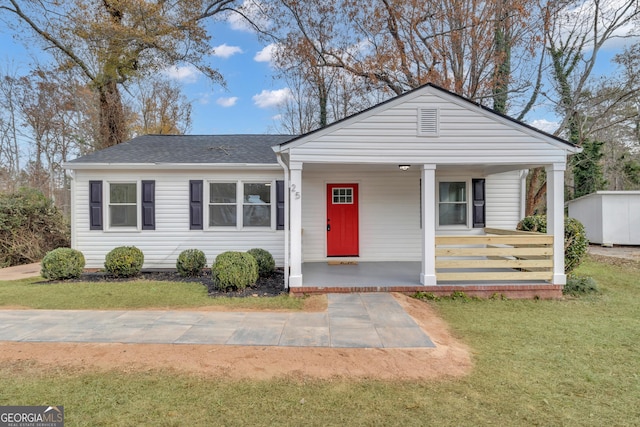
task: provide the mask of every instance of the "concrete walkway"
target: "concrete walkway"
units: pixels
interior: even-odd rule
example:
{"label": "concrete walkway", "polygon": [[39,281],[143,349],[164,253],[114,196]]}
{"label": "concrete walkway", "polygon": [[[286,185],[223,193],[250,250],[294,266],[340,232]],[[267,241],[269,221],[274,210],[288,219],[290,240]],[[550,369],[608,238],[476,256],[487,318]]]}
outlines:
{"label": "concrete walkway", "polygon": [[362,294],[328,294],[328,312],[300,312],[290,313],[268,312],[126,311],[60,310],[0,310],[0,341],[38,342],[129,343],[203,344],[224,345],[314,347],[357,348],[415,348],[436,347],[431,340],[390,294],[380,293]]}
{"label": "concrete walkway", "polygon": [[41,263],[31,263],[33,264],[28,264],[4,268],[0,269],[0,281],[18,280],[32,277],[36,277],[40,275],[41,267]]}

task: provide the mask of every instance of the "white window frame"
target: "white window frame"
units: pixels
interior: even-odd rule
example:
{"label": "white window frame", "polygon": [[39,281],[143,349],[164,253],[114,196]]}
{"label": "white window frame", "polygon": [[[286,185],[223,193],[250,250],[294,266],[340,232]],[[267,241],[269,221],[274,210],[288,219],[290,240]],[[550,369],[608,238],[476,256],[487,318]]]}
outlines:
{"label": "white window frame", "polygon": [[[141,180],[115,180],[113,181],[106,181],[103,189],[104,211],[103,217],[105,225],[105,230],[110,231],[141,231],[141,205],[142,201],[141,196]],[[111,187],[114,184],[136,184],[136,204],[135,202],[136,210],[136,226],[111,226]]]}
{"label": "white window frame", "polygon": [[[238,204],[241,196],[240,181],[234,180],[206,180],[205,205],[204,219],[207,228],[210,229],[227,230],[231,230],[240,229],[240,226],[242,218],[238,216]],[[210,225],[210,217],[211,195],[211,184],[235,184],[236,188],[236,199],[234,204],[236,207],[236,224],[231,226],[214,226]]]}
{"label": "white window frame", "polygon": [[[442,230],[464,230],[471,229],[470,223],[472,222],[471,217],[472,213],[471,206],[472,205],[471,198],[472,194],[471,191],[471,179],[464,177],[444,177],[436,179],[436,213],[437,229]],[[452,225],[440,225],[440,183],[453,183],[455,182],[464,182],[465,184],[466,224]]]}
{"label": "white window frame", "polygon": [[[206,185],[205,196],[205,206],[204,213],[205,229],[222,231],[226,230],[249,231],[269,231],[276,230],[277,213],[276,192],[276,180],[272,179],[260,179],[250,178],[252,179],[241,180],[215,179],[205,180]],[[209,225],[210,188],[211,183],[232,183],[236,184],[236,226],[213,226]],[[244,207],[246,204],[244,201],[244,184],[267,184],[270,188],[270,226],[244,226]]]}

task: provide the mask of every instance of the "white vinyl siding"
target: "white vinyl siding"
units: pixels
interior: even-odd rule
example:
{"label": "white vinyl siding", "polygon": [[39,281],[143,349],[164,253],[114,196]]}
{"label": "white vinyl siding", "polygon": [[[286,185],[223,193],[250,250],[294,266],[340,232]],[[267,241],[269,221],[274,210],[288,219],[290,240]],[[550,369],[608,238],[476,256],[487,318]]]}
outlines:
{"label": "white vinyl siding", "polygon": [[490,175],[486,177],[485,197],[486,219],[486,227],[506,229],[514,230],[521,219],[521,201],[523,197],[522,181],[520,177],[520,171],[514,171],[503,173]]}
{"label": "white vinyl siding", "polygon": [[[563,144],[557,141],[550,142],[550,138],[452,96],[448,96],[432,88],[425,89],[386,104],[380,109],[374,109],[346,120],[341,126],[326,128],[293,143],[291,147],[291,160],[306,163],[377,163],[454,165],[539,165],[565,162],[566,154]],[[426,138],[419,135],[418,111],[423,108],[438,109],[438,136]]]}
{"label": "white vinyl siding", "polygon": [[[303,170],[302,241],[304,262],[326,261],[326,184],[332,183],[337,184],[354,182],[359,184],[359,220],[360,252],[359,261],[421,261],[420,206],[420,173],[415,169],[404,172],[395,167],[351,165],[347,168],[329,165],[310,165]],[[519,219],[519,172],[510,172],[486,176],[486,221],[488,227],[504,227],[514,229]],[[436,234],[482,234],[482,229],[473,229],[468,226],[438,230]],[[441,173],[435,177],[439,181],[460,181],[461,174]],[[468,186],[472,178],[483,178],[475,175],[462,176],[467,185],[467,198],[471,197]]]}
{"label": "white vinyl siding", "polygon": [[[204,180],[205,186],[211,181],[273,182],[283,179],[282,171],[215,171],[205,170],[179,171],[127,171],[107,170],[93,171],[75,170],[74,189],[74,208],[73,246],[84,253],[87,268],[103,268],[105,255],[116,246],[133,245],[141,249],[145,256],[144,268],[174,268],[177,257],[184,249],[202,249],[207,257],[207,263],[209,267],[219,253],[229,250],[245,251],[257,247],[268,250],[274,257],[278,266],[284,265],[284,231],[265,227],[252,227],[241,230],[232,229],[228,230],[189,230],[189,180]],[[146,180],[155,180],[155,230],[120,231],[112,230],[106,232],[89,229],[89,180],[102,180],[106,188],[108,182],[127,182]],[[106,200],[103,209],[109,208]]]}
{"label": "white vinyl siding", "polygon": [[420,208],[419,203],[419,175],[400,171],[396,167],[388,172],[353,165],[350,172],[343,168],[314,166],[303,170],[302,192],[303,196],[302,215],[303,239],[303,262],[326,260],[326,184],[358,183],[360,255],[359,260],[364,261],[416,261],[420,259],[421,245],[419,223]]}

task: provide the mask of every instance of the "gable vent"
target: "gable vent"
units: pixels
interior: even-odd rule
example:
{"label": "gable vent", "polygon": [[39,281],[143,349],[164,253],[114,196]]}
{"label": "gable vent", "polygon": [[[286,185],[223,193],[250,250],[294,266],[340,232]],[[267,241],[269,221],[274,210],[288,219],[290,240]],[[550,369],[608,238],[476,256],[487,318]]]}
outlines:
{"label": "gable vent", "polygon": [[438,136],[439,132],[439,108],[418,108],[418,136]]}

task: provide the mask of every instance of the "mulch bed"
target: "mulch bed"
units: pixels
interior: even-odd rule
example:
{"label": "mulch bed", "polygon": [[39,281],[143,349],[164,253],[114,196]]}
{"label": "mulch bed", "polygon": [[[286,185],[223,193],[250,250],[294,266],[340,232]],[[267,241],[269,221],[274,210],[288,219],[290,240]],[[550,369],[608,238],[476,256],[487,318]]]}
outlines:
{"label": "mulch bed", "polygon": [[[213,283],[211,274],[208,270],[200,276],[194,277],[182,277],[175,271],[144,271],[132,278],[123,278],[115,277],[104,272],[92,272],[84,273],[77,279],[69,280],[76,282],[124,282],[140,280],[200,283],[208,289],[209,296],[214,297],[272,297],[288,293],[284,286],[284,272],[281,270],[276,270],[270,277],[260,277],[254,287],[249,287],[241,291],[230,289],[225,292],[216,288]],[[49,284],[54,282],[41,282]]]}

